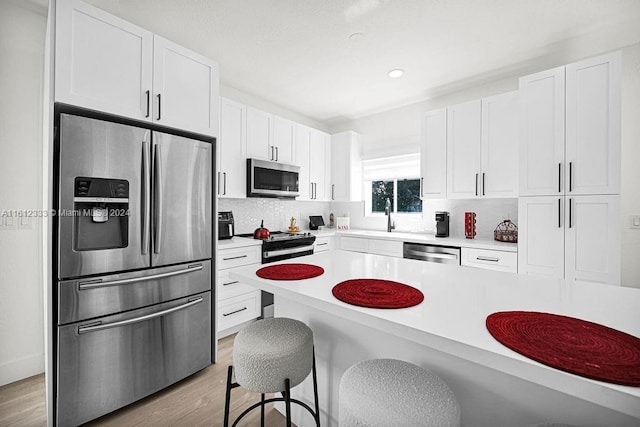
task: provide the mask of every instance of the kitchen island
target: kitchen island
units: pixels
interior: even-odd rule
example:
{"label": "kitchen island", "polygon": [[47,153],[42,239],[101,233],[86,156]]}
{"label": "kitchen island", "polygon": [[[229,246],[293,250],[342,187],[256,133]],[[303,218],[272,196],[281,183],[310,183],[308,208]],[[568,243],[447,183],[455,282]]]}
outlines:
{"label": "kitchen island", "polygon": [[[548,367],[525,357],[503,346],[490,335],[485,326],[486,316],[497,311],[525,310],[561,314],[605,325],[640,337],[640,290],[595,284],[572,284],[565,281],[367,254],[335,250],[296,259],[296,262],[314,264],[324,268],[325,274],[311,279],[292,281],[278,281],[259,278],[255,273],[260,265],[237,269],[231,277],[275,294],[275,316],[296,318],[308,324],[314,331],[323,426],[337,426],[339,381],[345,370],[360,360],[384,357],[401,359],[431,369],[448,383],[460,402],[463,426],[515,426],[546,422],[561,422],[584,426],[640,426],[640,387],[623,386],[592,380]],[[353,278],[372,278],[393,280],[421,289],[425,300],[417,306],[400,309],[375,309],[350,305],[336,299],[330,290],[338,283]],[[312,394],[308,379],[293,391],[310,402]],[[295,414],[294,422],[299,426],[311,425],[311,421],[301,412]]]}

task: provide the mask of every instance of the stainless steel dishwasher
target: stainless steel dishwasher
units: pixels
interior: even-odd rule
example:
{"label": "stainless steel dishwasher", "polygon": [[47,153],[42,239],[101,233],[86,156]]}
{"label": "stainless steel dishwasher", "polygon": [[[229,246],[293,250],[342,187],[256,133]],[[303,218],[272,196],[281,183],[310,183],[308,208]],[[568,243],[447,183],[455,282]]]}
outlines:
{"label": "stainless steel dishwasher", "polygon": [[403,242],[403,258],[420,260],[430,262],[461,265],[461,252],[460,247],[444,246],[425,244]]}

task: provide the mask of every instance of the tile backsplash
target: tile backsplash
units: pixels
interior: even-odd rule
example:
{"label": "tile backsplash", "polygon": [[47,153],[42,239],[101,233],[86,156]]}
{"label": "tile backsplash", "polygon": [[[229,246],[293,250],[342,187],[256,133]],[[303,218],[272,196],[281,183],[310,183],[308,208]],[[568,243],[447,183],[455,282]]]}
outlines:
{"label": "tile backsplash", "polygon": [[[286,231],[293,216],[296,220],[296,225],[302,230],[308,230],[309,216],[322,215],[328,226],[330,212],[337,216],[350,216],[350,228],[358,229],[385,230],[387,218],[383,216],[367,216],[364,212],[364,202],[316,202],[266,198],[227,199],[221,197],[218,201],[218,211],[233,211],[236,234],[253,232],[264,218],[264,226],[272,231]],[[518,212],[518,198],[504,199],[441,200],[424,200],[423,205],[423,215],[392,215],[392,220],[395,221],[396,231],[435,233],[435,211],[446,211],[450,212],[450,236],[464,238],[464,212],[476,212],[477,239],[493,239],[493,232],[497,225],[505,219],[511,219],[517,226]]]}
{"label": "tile backsplash", "polygon": [[287,231],[292,217],[296,218],[296,225],[302,230],[309,230],[309,216],[319,215],[323,216],[325,223],[328,224],[330,211],[329,202],[321,202],[297,201],[273,198],[257,198],[235,199],[219,198],[218,203],[218,211],[232,211],[234,216],[236,234],[251,233],[260,226],[261,222],[264,218],[264,226],[271,231]]}

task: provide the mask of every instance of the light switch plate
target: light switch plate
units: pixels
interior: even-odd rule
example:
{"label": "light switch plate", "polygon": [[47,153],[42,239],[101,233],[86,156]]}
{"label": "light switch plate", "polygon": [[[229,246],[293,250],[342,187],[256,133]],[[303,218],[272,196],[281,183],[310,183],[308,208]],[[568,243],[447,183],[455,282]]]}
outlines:
{"label": "light switch plate", "polygon": [[640,215],[631,215],[630,218],[630,228],[635,229],[640,229]]}

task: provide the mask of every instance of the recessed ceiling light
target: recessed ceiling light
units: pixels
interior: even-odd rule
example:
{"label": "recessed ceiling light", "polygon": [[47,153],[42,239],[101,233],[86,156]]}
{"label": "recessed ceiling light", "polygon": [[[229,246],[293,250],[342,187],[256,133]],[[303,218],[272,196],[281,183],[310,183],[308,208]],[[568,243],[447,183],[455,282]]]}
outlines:
{"label": "recessed ceiling light", "polygon": [[349,36],[349,39],[353,41],[360,39],[364,34],[359,32],[355,32]]}
{"label": "recessed ceiling light", "polygon": [[389,70],[388,76],[391,78],[397,78],[401,77],[404,73],[405,72],[401,69],[395,69],[390,71]]}

